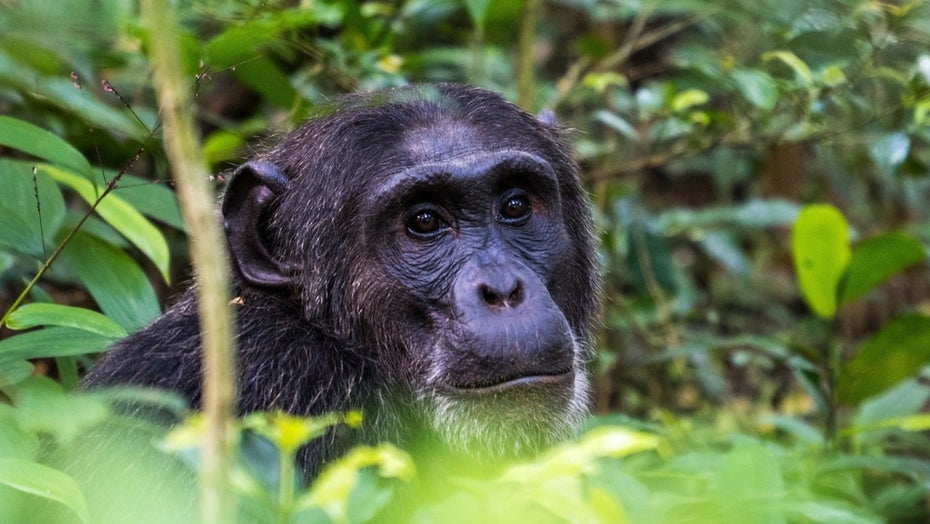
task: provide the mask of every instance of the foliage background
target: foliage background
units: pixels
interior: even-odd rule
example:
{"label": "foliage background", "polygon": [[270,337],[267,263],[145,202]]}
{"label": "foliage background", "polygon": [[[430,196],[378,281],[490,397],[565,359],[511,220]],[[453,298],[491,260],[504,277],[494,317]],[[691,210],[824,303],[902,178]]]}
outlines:
{"label": "foliage background", "polygon": [[[465,81],[496,90],[533,112],[551,108],[570,131],[599,222],[606,288],[594,373],[596,425],[618,422],[662,437],[661,452],[599,462],[569,476],[587,482],[562,508],[585,508],[595,520],[619,513],[635,521],[716,520],[737,515],[755,520],[858,521],[927,520],[930,474],[927,404],[930,393],[920,371],[930,359],[926,250],[930,237],[930,25],[930,6],[921,1],[789,0],[749,2],[580,0],[505,2],[458,0],[388,1],[177,1],[184,30],[175,36],[182,46],[207,159],[219,190],[226,172],[265,142],[297,126],[319,102],[338,93],[430,81]],[[161,144],[148,52],[150,40],[132,0],[58,1],[0,1],[0,297],[0,387],[8,401],[0,409],[0,494],[10,515],[45,496],[81,510],[46,456],[50,446],[67,448],[71,433],[109,416],[99,402],[59,394],[74,388],[96,352],[152,319],[188,278],[185,239]],[[468,515],[469,506],[457,499],[425,510]],[[802,222],[798,214],[813,203],[830,203],[827,213]],[[814,260],[817,279],[805,281],[799,260]],[[56,500],[26,481],[66,490]],[[578,446],[592,457],[622,454]],[[469,496],[494,498],[492,488]]]}

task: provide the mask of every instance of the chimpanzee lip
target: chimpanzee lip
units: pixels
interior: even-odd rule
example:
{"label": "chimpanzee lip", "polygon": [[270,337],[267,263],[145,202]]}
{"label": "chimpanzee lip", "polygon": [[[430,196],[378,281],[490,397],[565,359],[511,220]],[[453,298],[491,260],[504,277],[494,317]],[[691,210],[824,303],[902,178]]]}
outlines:
{"label": "chimpanzee lip", "polygon": [[462,385],[449,385],[445,388],[451,392],[459,394],[474,395],[480,395],[500,393],[515,389],[538,387],[543,387],[568,383],[572,381],[574,377],[574,370],[570,369],[567,371],[555,374],[549,374],[527,375],[509,378],[502,381],[490,384]]}

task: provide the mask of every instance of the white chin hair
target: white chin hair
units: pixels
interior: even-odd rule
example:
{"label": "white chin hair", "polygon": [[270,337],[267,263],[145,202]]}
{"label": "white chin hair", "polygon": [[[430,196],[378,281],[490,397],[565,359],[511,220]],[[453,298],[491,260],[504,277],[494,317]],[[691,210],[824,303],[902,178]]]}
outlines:
{"label": "white chin hair", "polygon": [[589,381],[582,368],[576,368],[572,385],[559,391],[546,390],[508,391],[471,398],[448,394],[435,390],[422,399],[425,405],[430,406],[429,423],[442,442],[453,452],[483,461],[492,461],[507,458],[528,456],[575,435],[588,413]]}

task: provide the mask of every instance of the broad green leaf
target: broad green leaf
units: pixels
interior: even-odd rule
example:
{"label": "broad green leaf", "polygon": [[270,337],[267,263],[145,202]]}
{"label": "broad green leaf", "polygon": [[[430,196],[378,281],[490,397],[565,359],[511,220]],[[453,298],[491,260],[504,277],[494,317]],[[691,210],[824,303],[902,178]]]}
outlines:
{"label": "broad green leaf", "polygon": [[812,205],[804,208],[799,215],[792,229],[792,252],[802,294],[809,305],[816,314],[824,318],[831,318],[836,314],[838,289],[851,257],[848,223],[841,213],[831,205]]}
{"label": "broad green leaf", "polygon": [[804,85],[808,86],[812,84],[813,80],[812,74],[807,64],[792,52],[788,51],[780,50],[768,52],[761,56],[764,61],[778,60],[785,64],[793,70],[796,76]]}
{"label": "broad green leaf", "polygon": [[916,380],[906,380],[878,395],[874,395],[860,405],[850,426],[852,432],[858,431],[862,428],[869,428],[877,426],[890,419],[897,419],[920,413],[926,402],[930,400],[930,388],[926,388]]}
{"label": "broad green leaf", "polygon": [[98,395],[67,394],[60,384],[49,378],[36,376],[19,385],[12,397],[15,406],[20,427],[27,431],[52,435],[61,443],[66,445],[74,441],[85,431],[101,423],[109,414],[107,400]]}
{"label": "broad green leaf", "polygon": [[[0,244],[18,252],[39,258],[48,253],[50,249],[42,250],[42,240],[50,247],[65,215],[65,203],[59,186],[50,176],[42,172],[33,173],[33,164],[28,162],[0,159],[0,184],[3,192],[0,204]],[[35,196],[38,191],[38,202]]]}
{"label": "broad green leaf", "polygon": [[856,404],[889,388],[909,377],[913,377],[930,362],[930,317],[916,314],[897,318],[884,325],[881,330],[861,345],[854,357],[845,365],[841,372],[838,393],[841,400],[848,403]]}
{"label": "broad green leaf", "polygon": [[293,108],[298,97],[297,92],[286,75],[274,61],[266,57],[260,56],[248,60],[236,66],[233,73],[238,79],[261,95],[268,101],[282,108],[289,109]]}
{"label": "broad green leaf", "polygon": [[86,177],[93,173],[90,165],[82,154],[61,138],[46,130],[27,122],[6,116],[0,115],[0,144],[15,149],[25,152],[48,161],[55,165],[64,167],[81,174]]}
{"label": "broad green leaf", "polygon": [[115,191],[117,195],[141,213],[152,219],[159,221],[181,231],[186,230],[183,221],[175,192],[165,184],[156,183],[145,179],[124,174],[118,187]]}
{"label": "broad green leaf", "polygon": [[777,85],[770,75],[761,70],[749,69],[741,69],[733,71],[732,76],[738,90],[750,103],[759,108],[770,112],[775,106],[778,100],[778,96]]}
{"label": "broad green leaf", "polygon": [[[137,210],[116,194],[111,192],[96,205],[96,212],[113,227],[127,238],[155,264],[166,282],[170,279],[169,271],[170,255],[166,240],[161,232]],[[58,181],[72,188],[91,205],[96,202],[101,189],[94,186],[91,182],[68,171],[45,165],[41,167]]]}
{"label": "broad green leaf", "polygon": [[722,505],[731,509],[739,516],[739,521],[774,523],[784,521],[778,517],[782,514],[776,503],[784,497],[785,487],[782,471],[775,454],[761,443],[754,441],[745,441],[737,444],[734,449],[724,456],[717,482]]}
{"label": "broad green leaf", "polygon": [[[63,114],[74,115],[74,120],[86,122],[90,125],[113,132],[123,133],[139,140],[145,139],[149,133],[147,129],[126,115],[126,111],[110,105],[83,91],[74,88],[70,79],[59,70],[54,76],[40,77],[22,73],[29,70],[28,66],[24,65],[0,48],[0,78],[3,84],[33,94],[44,101],[63,110]],[[133,109],[151,128],[157,120],[155,112],[138,106]]]}
{"label": "broad green leaf", "polygon": [[89,522],[90,518],[86,500],[78,485],[71,477],[60,471],[29,460],[14,458],[0,458],[0,483],[24,492],[61,503],[68,507],[79,517],[82,522]]}
{"label": "broad green leaf", "polygon": [[78,233],[62,253],[60,259],[87,288],[103,313],[130,331],[143,327],[160,313],[160,306],[156,295],[146,275],[135,261],[125,253],[112,245],[84,233]]}
{"label": "broad green leaf", "polygon": [[5,366],[7,362],[31,359],[78,355],[101,352],[109,345],[113,343],[115,339],[87,331],[72,328],[60,327],[52,327],[8,337],[0,342],[0,364]]}
{"label": "broad green leaf", "polygon": [[854,248],[845,279],[841,288],[839,299],[841,304],[845,304],[861,296],[879,284],[901,271],[927,258],[925,250],[920,242],[903,233],[890,233],[867,239]]}
{"label": "broad green leaf", "polygon": [[203,143],[203,154],[206,161],[211,166],[222,162],[226,162],[237,159],[241,154],[241,150],[245,142],[242,134],[224,130],[219,130],[210,134]]}
{"label": "broad green leaf", "polygon": [[127,336],[127,331],[121,326],[112,320],[97,312],[83,308],[49,303],[32,303],[21,306],[8,317],[7,327],[18,330],[47,325],[70,327],[94,333],[111,338],[119,338]]}
{"label": "broad green leaf", "polygon": [[331,8],[324,2],[313,2],[306,8],[299,9],[267,11],[241,24],[233,24],[206,44],[206,53],[213,67],[220,69],[237,67],[247,61],[266,54],[264,47],[273,45],[282,33],[301,30],[303,28],[317,24],[324,25],[336,25],[342,20],[344,7]]}
{"label": "broad green leaf", "polygon": [[6,361],[0,356],[0,390],[9,386],[18,384],[27,379],[34,374],[34,365],[30,362],[26,360],[12,361]]}

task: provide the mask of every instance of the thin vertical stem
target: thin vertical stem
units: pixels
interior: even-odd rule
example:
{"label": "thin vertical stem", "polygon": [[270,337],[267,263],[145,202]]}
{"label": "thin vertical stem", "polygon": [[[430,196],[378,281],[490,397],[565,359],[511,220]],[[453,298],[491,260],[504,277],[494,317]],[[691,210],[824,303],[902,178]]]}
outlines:
{"label": "thin vertical stem", "polygon": [[230,308],[229,277],[230,273],[225,241],[214,211],[215,201],[193,123],[188,79],[183,74],[176,37],[178,29],[171,3],[166,0],[143,0],[142,10],[151,40],[151,57],[155,70],[154,78],[161,116],[164,123],[164,140],[188,233],[192,262],[197,283],[198,312],[200,316],[203,351],[203,406],[206,428],[202,452],[201,477],[201,516],[204,523],[227,523],[234,514],[234,503],[223,499],[228,483],[230,454],[233,448],[233,434],[230,429],[236,393],[233,325]]}

